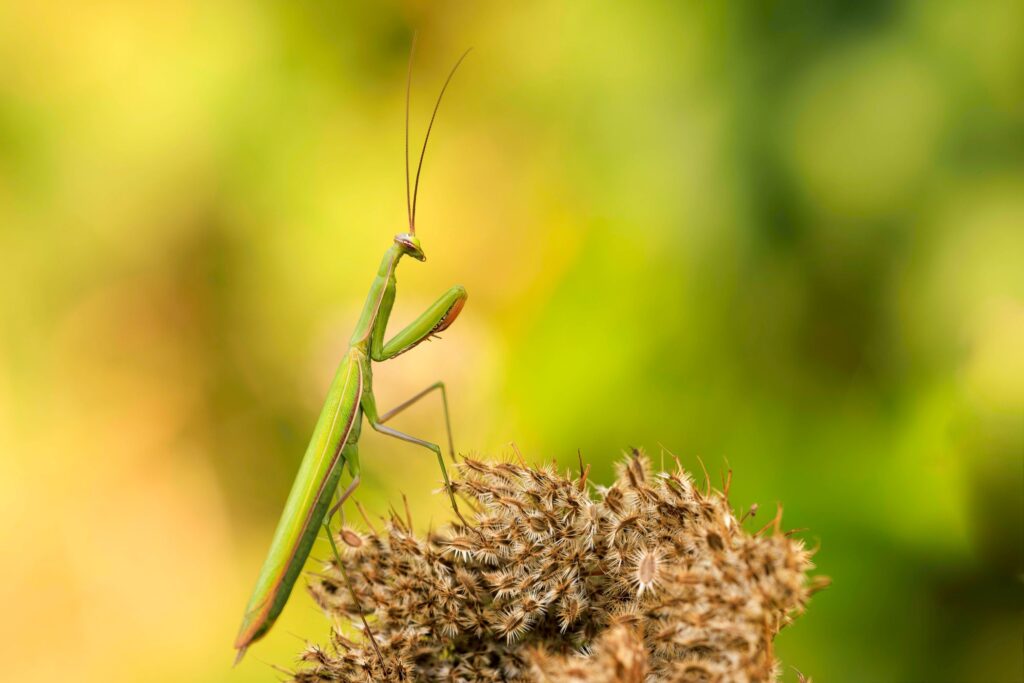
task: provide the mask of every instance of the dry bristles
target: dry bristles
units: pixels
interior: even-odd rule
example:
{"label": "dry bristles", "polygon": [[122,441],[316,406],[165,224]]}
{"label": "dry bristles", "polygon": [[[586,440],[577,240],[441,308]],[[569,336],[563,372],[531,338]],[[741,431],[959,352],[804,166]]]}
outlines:
{"label": "dry bristles", "polygon": [[338,567],[332,563],[311,581],[313,596],[327,612],[361,631],[360,606],[371,628],[381,657],[364,634],[355,643],[336,631],[330,648],[311,647],[302,657],[305,663],[293,680],[305,683],[324,681],[519,681],[632,683],[778,680],[781,667],[771,647],[775,634],[803,610],[812,590],[821,583],[809,580],[810,553],[801,541],[774,529],[758,536],[743,529],[723,495],[696,485],[685,471],[654,473],[648,458],[636,450],[622,461],[612,487],[592,487],[552,467],[466,460],[458,465],[463,480],[454,483],[455,492],[473,501],[477,510],[468,529],[458,524],[427,538],[416,537],[396,514],[385,533],[342,531],[342,560],[359,604],[354,603]]}

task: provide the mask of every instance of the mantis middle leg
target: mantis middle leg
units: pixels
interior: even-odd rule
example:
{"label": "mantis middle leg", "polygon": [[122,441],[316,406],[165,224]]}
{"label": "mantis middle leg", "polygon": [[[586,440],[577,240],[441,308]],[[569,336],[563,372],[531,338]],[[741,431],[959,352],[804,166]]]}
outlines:
{"label": "mantis middle leg", "polygon": [[438,381],[413,396],[380,416],[379,421],[382,424],[386,422],[406,409],[410,407],[433,391],[440,390],[442,398],[442,402],[450,456],[453,461],[457,463],[457,459],[454,448],[445,383],[441,381]]}
{"label": "mantis middle leg", "polygon": [[[469,526],[458,507],[451,484],[440,446],[436,444],[405,433],[392,428],[384,424],[384,420],[378,415],[374,398],[371,392],[365,392],[362,398],[362,405],[363,411],[370,425],[374,430],[401,440],[424,447],[434,452],[442,472],[445,485],[453,510],[464,525]],[[386,414],[388,419],[413,403],[431,390],[432,387]]]}

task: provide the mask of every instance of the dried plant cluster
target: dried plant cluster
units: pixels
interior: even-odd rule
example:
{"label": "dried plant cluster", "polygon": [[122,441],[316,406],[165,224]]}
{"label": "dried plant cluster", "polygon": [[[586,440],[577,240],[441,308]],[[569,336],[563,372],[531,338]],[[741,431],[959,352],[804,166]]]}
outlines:
{"label": "dried plant cluster", "polygon": [[779,515],[760,532],[750,534],[732,511],[725,492],[701,490],[678,464],[673,472],[652,474],[648,457],[636,451],[621,462],[613,486],[593,486],[584,471],[578,478],[561,474],[554,468],[464,460],[459,466],[462,480],[452,483],[458,494],[476,505],[469,526],[453,525],[424,539],[413,534],[411,521],[393,513],[383,534],[345,529],[338,536],[344,573],[335,561],[312,580],[312,593],[326,612],[364,631],[355,643],[336,628],[330,648],[309,647],[295,681],[528,681],[622,683],[654,681],[774,681],[781,668],[772,651],[773,637],[804,607],[816,583],[808,579],[811,555],[802,542],[779,531]]}

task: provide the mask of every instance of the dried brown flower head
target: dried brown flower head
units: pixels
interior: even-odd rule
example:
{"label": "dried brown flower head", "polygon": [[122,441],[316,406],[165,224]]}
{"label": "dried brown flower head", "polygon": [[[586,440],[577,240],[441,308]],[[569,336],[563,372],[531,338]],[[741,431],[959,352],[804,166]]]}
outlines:
{"label": "dried brown flower head", "polygon": [[414,535],[408,521],[392,514],[385,533],[341,531],[342,562],[356,601],[334,561],[313,579],[311,590],[318,603],[329,613],[361,630],[364,615],[373,633],[354,642],[335,631],[330,649],[310,646],[295,681],[512,681],[639,683],[650,681],[776,681],[780,667],[771,647],[774,635],[804,608],[814,585],[806,575],[813,565],[802,541],[780,533],[778,518],[760,533],[748,533],[734,515],[725,493],[699,489],[678,464],[673,472],[653,473],[648,459],[636,450],[619,464],[616,481],[609,487],[597,487],[553,468],[466,459],[458,466],[463,479],[453,484],[456,492],[476,505],[469,527],[453,525],[424,539]]}

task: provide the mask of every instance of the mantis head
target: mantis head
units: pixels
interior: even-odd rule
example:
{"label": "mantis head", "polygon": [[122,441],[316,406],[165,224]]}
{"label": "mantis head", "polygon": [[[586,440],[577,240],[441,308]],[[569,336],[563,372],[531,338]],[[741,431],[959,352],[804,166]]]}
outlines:
{"label": "mantis head", "polygon": [[399,246],[404,254],[411,256],[421,262],[426,260],[421,245],[420,241],[413,233],[398,233],[394,238],[395,244]]}

